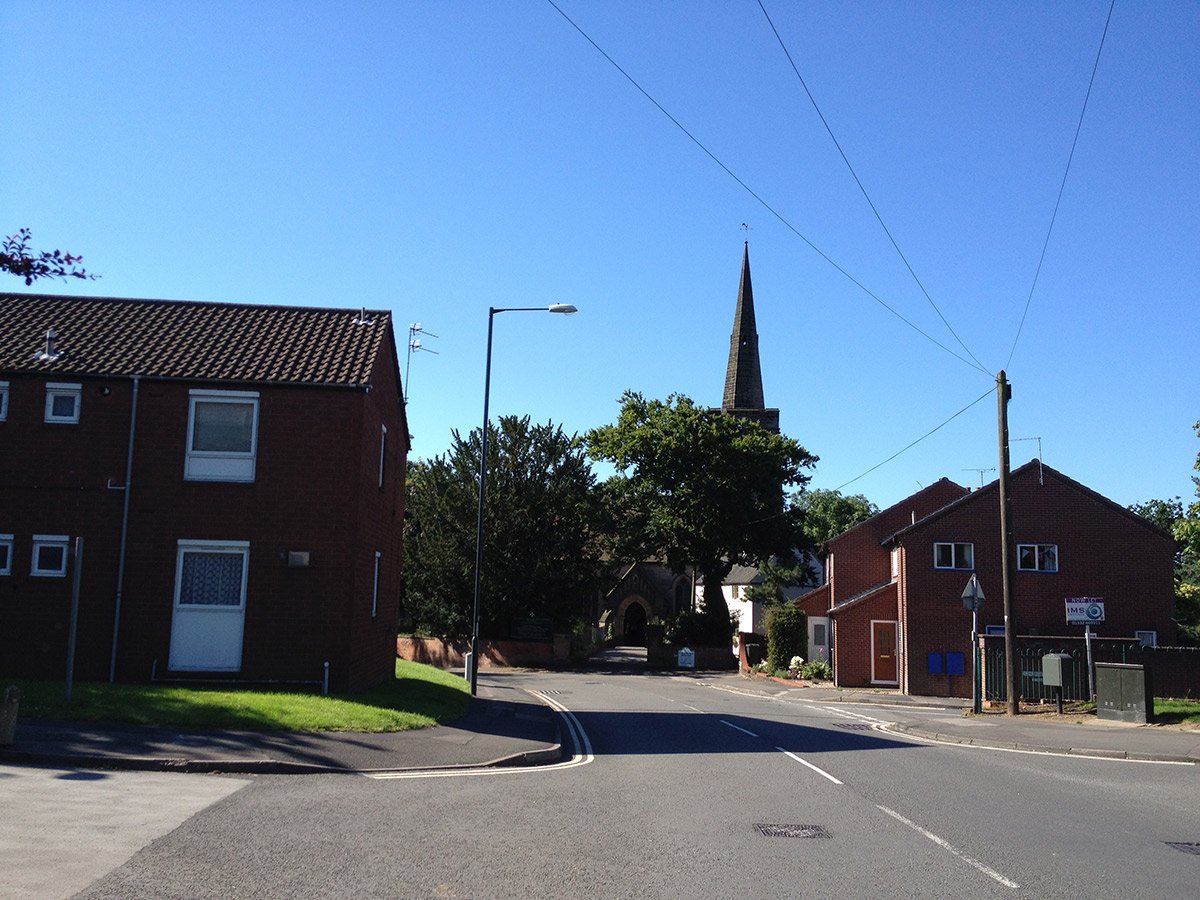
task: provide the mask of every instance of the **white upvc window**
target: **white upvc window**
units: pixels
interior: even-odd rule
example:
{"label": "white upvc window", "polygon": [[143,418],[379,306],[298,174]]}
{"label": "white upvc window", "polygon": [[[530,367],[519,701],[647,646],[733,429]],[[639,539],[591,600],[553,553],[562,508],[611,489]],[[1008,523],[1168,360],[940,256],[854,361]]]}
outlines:
{"label": "white upvc window", "polygon": [[255,477],[259,404],[259,392],[204,390],[190,390],[185,480],[240,482],[253,482]]}
{"label": "white upvc window", "polygon": [[899,575],[899,556],[900,552],[898,547],[893,547],[890,553],[890,574],[893,581],[897,580]]}
{"label": "white upvc window", "polygon": [[1142,647],[1148,647],[1152,648],[1157,646],[1157,632],[1153,630],[1135,630],[1134,635],[1140,642]]}
{"label": "white upvc window", "polygon": [[371,615],[373,619],[377,618],[381,559],[382,555],[380,551],[375,551],[374,556],[373,590],[372,597],[372,608]]}
{"label": "white upvc window", "polygon": [[1017,544],[1017,569],[1023,571],[1058,572],[1058,548],[1056,544]]}
{"label": "white upvc window", "polygon": [[388,430],[386,425],[381,425],[381,433],[379,455],[378,485],[381,489],[384,487],[385,473],[386,450]]}
{"label": "white upvc window", "polygon": [[11,575],[12,571],[13,543],[15,537],[11,534],[0,534],[0,575]]}
{"label": "white upvc window", "polygon": [[48,423],[67,424],[79,423],[82,397],[82,385],[78,383],[61,383],[51,382],[46,385],[45,415],[43,420]]}
{"label": "white upvc window", "polygon": [[974,570],[974,562],[973,543],[957,542],[936,542],[934,546],[934,569]]}
{"label": "white upvc window", "polygon": [[44,535],[34,534],[31,562],[31,575],[38,577],[66,577],[69,543],[69,535]]}
{"label": "white upvc window", "polygon": [[0,381],[0,422],[7,420],[9,397],[10,386],[8,381]]}

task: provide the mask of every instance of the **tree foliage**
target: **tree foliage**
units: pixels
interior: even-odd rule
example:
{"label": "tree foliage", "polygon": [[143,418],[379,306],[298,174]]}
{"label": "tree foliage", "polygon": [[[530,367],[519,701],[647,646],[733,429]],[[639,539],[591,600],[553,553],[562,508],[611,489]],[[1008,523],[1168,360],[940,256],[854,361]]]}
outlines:
{"label": "tree foliage", "polygon": [[[819,548],[827,541],[879,513],[878,507],[862,495],[844,495],[833,489],[804,490],[795,496],[794,503],[804,512],[804,530],[807,537]],[[824,551],[820,550],[820,555],[824,559]]]}
{"label": "tree foliage", "polygon": [[27,286],[39,278],[56,277],[65,280],[69,277],[82,279],[93,280],[97,277],[79,266],[84,258],[61,250],[35,252],[30,250],[31,231],[22,227],[17,233],[7,236],[0,247],[0,270],[24,279]]}
{"label": "tree foliage", "polygon": [[806,657],[808,652],[807,633],[807,617],[805,612],[792,604],[781,604],[771,608],[768,613],[766,626],[767,630],[767,658],[769,672],[789,669],[790,660],[795,656]]}
{"label": "tree foliage", "polygon": [[733,564],[755,565],[774,556],[787,556],[804,543],[801,511],[785,502],[785,489],[803,487],[811,477],[803,471],[813,466],[817,459],[792,439],[770,433],[756,423],[697,406],[687,397],[672,393],[666,401],[647,400],[638,392],[625,392],[617,423],[592,430],[586,437],[590,457],[614,463],[619,472],[605,486],[616,517],[616,552],[625,559],[658,558],[677,573],[692,565],[703,574],[704,598],[722,598],[721,603],[704,603],[705,614],[728,620],[720,584]]}
{"label": "tree foliage", "polygon": [[[507,637],[513,619],[530,615],[547,616],[564,629],[581,614],[598,575],[603,527],[600,497],[591,468],[580,444],[554,424],[531,425],[528,417],[505,416],[489,429],[487,494],[481,596],[481,632],[488,637]],[[443,456],[411,465],[408,478],[408,507],[411,523],[404,549],[402,605],[417,631],[448,636],[466,636],[471,632],[481,430],[476,428],[465,439],[455,430],[451,448]]]}
{"label": "tree foliage", "polygon": [[[1180,496],[1163,500],[1155,499],[1131,505],[1131,510],[1174,536],[1177,542],[1175,561],[1176,614],[1182,643],[1200,646],[1200,477],[1193,476],[1198,500],[1185,507]],[[1198,453],[1194,469],[1200,472],[1200,453]],[[1200,421],[1194,427],[1200,437]]]}

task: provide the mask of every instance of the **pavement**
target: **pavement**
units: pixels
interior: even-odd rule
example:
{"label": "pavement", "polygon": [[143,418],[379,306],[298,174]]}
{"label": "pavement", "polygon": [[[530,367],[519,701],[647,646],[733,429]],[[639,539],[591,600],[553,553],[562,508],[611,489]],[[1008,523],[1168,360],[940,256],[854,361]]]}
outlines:
{"label": "pavement", "polygon": [[[540,699],[497,678],[479,682],[479,692],[465,716],[450,724],[420,730],[379,734],[337,732],[308,734],[231,731],[187,731],[159,728],[18,721],[13,745],[0,746],[0,763],[191,772],[287,774],[398,772],[547,764],[561,761],[565,751],[559,715]],[[1001,713],[965,714],[970,701],[953,698],[918,697],[885,690],[842,689],[826,686],[796,686],[776,679],[753,679],[729,672],[687,673],[709,687],[797,702],[862,704],[872,718],[886,720],[889,730],[922,739],[984,747],[1060,754],[1200,764],[1200,729],[1099,721],[1093,716],[1052,720],[1031,714],[1012,718]],[[632,660],[621,659],[618,670],[630,671]]]}
{"label": "pavement", "polygon": [[714,686],[786,700],[824,704],[858,704],[875,708],[868,715],[888,722],[887,730],[927,740],[989,748],[1094,757],[1200,764],[1200,728],[1151,724],[1144,725],[1098,719],[1095,715],[1053,716],[1054,705],[1023,705],[1021,715],[1011,718],[1002,710],[986,710],[980,715],[973,715],[969,698],[907,696],[896,691],[815,686],[796,687],[781,679],[753,679],[734,674],[725,674],[709,680]]}

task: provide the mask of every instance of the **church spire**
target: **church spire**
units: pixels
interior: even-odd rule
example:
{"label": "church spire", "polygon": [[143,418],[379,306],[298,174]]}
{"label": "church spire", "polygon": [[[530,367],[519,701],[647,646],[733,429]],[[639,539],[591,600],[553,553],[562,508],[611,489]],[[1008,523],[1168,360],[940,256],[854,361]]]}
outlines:
{"label": "church spire", "polygon": [[739,291],[732,332],[722,407],[721,411],[757,421],[766,429],[778,433],[779,410],[765,408],[748,251],[748,240],[745,244]]}

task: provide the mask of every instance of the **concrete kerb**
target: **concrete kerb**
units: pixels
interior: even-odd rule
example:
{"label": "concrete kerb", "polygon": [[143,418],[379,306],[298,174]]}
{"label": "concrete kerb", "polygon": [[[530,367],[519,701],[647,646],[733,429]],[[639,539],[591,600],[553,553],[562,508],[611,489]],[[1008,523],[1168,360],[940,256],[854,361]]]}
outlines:
{"label": "concrete kerb", "polygon": [[885,730],[907,735],[929,741],[991,749],[1050,755],[1073,756],[1107,759],[1121,759],[1134,761],[1179,763],[1197,765],[1197,759],[1177,754],[1161,754],[1109,749],[1073,747],[1067,748],[1030,744],[1019,742],[972,738],[932,731],[907,723],[892,723]]}
{"label": "concrete kerb", "polygon": [[553,764],[561,760],[563,753],[561,714],[542,697],[535,695],[553,714],[555,743],[529,750],[522,750],[476,763],[362,768],[276,759],[201,759],[179,756],[144,756],[113,754],[58,753],[26,750],[10,747],[0,747],[0,763],[6,763],[101,770],[172,772],[183,774],[220,774],[283,775],[418,773],[450,772],[502,768],[533,767]]}

